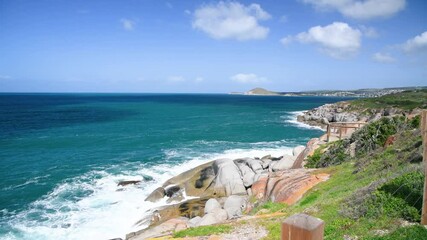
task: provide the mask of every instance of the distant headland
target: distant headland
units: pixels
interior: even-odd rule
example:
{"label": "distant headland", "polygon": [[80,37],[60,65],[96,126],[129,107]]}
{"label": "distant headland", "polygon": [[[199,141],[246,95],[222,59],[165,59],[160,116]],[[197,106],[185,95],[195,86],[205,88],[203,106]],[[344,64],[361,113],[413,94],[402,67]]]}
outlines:
{"label": "distant headland", "polygon": [[342,96],[349,97],[378,97],[389,94],[402,92],[405,91],[412,90],[427,89],[427,86],[418,86],[416,87],[407,87],[385,88],[371,88],[351,90],[315,90],[311,91],[289,92],[278,92],[267,90],[263,88],[258,87],[253,89],[246,92],[232,92],[229,94],[244,95],[269,96],[335,96],[344,97]]}

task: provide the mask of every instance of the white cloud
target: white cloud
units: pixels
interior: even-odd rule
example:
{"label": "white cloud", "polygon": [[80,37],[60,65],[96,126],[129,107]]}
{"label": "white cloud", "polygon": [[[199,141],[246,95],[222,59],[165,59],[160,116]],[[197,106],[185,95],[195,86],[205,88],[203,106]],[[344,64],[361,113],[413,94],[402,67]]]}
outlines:
{"label": "white cloud", "polygon": [[170,76],[168,79],[169,82],[184,82],[185,80],[186,79],[182,76]]}
{"label": "white cloud", "polygon": [[250,84],[254,84],[267,82],[267,79],[264,77],[260,77],[255,74],[251,73],[246,74],[244,73],[239,73],[229,78],[232,80],[239,83]]}
{"label": "white cloud", "polygon": [[385,54],[378,52],[374,54],[373,54],[372,58],[376,61],[382,63],[391,63],[396,62],[396,59],[392,57],[392,56],[388,54]]}
{"label": "white cloud", "polygon": [[300,0],[306,3],[311,4],[315,6],[318,10],[335,10],[339,12],[344,16],[356,19],[365,20],[381,17],[389,17],[404,9],[406,4],[406,0]]}
{"label": "white cloud", "polygon": [[248,7],[237,2],[221,2],[214,4],[205,5],[195,10],[192,24],[193,28],[200,30],[206,33],[211,37],[217,39],[236,39],[240,41],[255,39],[261,39],[266,38],[269,32],[269,28],[260,25],[258,21],[266,20],[272,17],[267,12],[262,9],[260,5],[256,4],[250,4]]}
{"label": "white cloud", "polygon": [[122,18],[120,21],[122,25],[125,30],[130,31],[134,30],[136,23],[136,22],[130,19]]}
{"label": "white cloud", "polygon": [[291,43],[291,41],[292,43],[294,39],[292,35],[291,37],[289,34],[289,36],[282,38],[280,41],[282,44],[287,45]]}
{"label": "white cloud", "polygon": [[413,38],[406,41],[402,46],[403,50],[408,53],[423,50],[427,50],[427,31],[426,31],[421,34]]}
{"label": "white cloud", "polygon": [[321,26],[316,26],[311,28],[306,32],[302,32],[298,34],[294,37],[290,36],[284,38],[280,41],[284,44],[287,44],[294,40],[304,43],[315,44],[319,47],[321,51],[335,58],[346,58],[351,56],[357,53],[361,45],[361,38],[362,34],[360,30],[355,28],[350,27],[347,23],[335,22],[331,24],[323,27]]}

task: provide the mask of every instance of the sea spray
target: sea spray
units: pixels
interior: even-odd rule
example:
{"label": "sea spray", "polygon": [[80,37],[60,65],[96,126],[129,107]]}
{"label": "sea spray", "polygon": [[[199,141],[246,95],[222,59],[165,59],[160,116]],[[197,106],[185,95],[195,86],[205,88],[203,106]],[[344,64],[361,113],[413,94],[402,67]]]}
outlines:
{"label": "sea spray", "polygon": [[[276,157],[286,154],[292,154],[292,147],[282,146],[278,148],[233,149],[224,151],[223,153],[213,154],[208,158],[204,156],[196,157],[178,164],[164,164],[148,167],[143,163],[133,167],[133,171],[127,170],[114,174],[110,172],[116,172],[120,166],[112,166],[103,170],[91,171],[81,176],[67,180],[57,186],[53,191],[31,204],[31,208],[19,213],[8,221],[8,225],[14,229],[13,233],[3,237],[7,239],[87,239],[107,239],[117,237],[124,237],[126,233],[141,229],[147,226],[135,226],[135,224],[147,214],[150,209],[161,206],[178,203],[176,202],[167,203],[165,199],[155,203],[145,202],[144,199],[156,188],[160,186],[168,179],[194,167],[209,161],[222,158],[235,159],[247,157],[262,157],[269,154]],[[116,186],[121,180],[141,180],[140,184],[124,186]],[[143,176],[150,176],[153,180],[144,181]],[[265,145],[269,143],[255,143],[254,145]],[[174,151],[173,154],[176,158],[179,151]],[[195,198],[192,196],[186,196],[186,199]]]}

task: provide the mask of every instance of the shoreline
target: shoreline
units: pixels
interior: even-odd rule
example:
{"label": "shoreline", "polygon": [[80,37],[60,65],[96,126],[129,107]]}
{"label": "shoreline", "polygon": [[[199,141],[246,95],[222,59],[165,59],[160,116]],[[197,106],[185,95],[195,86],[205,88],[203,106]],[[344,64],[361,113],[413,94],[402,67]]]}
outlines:
{"label": "shoreline", "polygon": [[[304,193],[320,182],[325,181],[329,178],[329,175],[325,176],[320,176],[311,175],[311,170],[308,170],[302,167],[292,170],[294,163],[300,158],[305,159],[307,155],[312,153],[325,134],[321,134],[318,138],[313,138],[308,141],[305,146],[298,146],[292,149],[292,157],[290,157],[289,152],[277,157],[273,157],[270,155],[256,157],[252,155],[252,158],[248,157],[241,157],[234,159],[227,159],[227,163],[239,161],[246,158],[250,163],[246,162],[243,164],[252,167],[251,165],[253,161],[269,159],[271,164],[274,161],[285,163],[285,158],[288,163],[281,168],[274,169],[274,167],[267,164],[265,168],[262,165],[262,168],[265,172],[258,177],[247,189],[248,192],[238,192],[237,195],[231,192],[227,194],[227,188],[223,189],[222,196],[214,194],[210,196],[193,196],[187,192],[186,185],[172,180],[179,178],[183,175],[188,175],[194,173],[200,175],[200,167],[206,165],[213,164],[212,167],[221,159],[211,160],[177,175],[166,181],[163,185],[163,189],[158,188],[149,195],[146,200],[154,195],[154,198],[163,199],[168,196],[170,198],[178,197],[173,195],[180,190],[173,189],[175,192],[168,195],[168,190],[175,188],[181,189],[185,188],[179,197],[180,201],[169,201],[169,204],[151,209],[151,218],[149,221],[150,216],[144,216],[137,222],[140,224],[145,221],[146,227],[139,225],[139,229],[126,234],[126,240],[132,240],[143,239],[150,236],[150,231],[157,232],[156,228],[162,226],[164,227],[169,225],[168,221],[178,221],[182,228],[198,226],[200,225],[189,224],[194,219],[189,217],[179,220],[171,216],[167,217],[169,213],[158,213],[163,211],[170,212],[170,210],[164,210],[178,207],[178,208],[182,207],[182,204],[196,204],[197,211],[200,211],[204,209],[204,205],[208,199],[217,199],[220,205],[224,205],[224,209],[220,209],[225,211],[225,202],[233,196],[242,196],[242,194],[247,194],[247,196],[254,196],[263,202],[269,199],[273,195],[266,193],[266,189],[265,189],[260,192],[259,187],[260,182],[264,182],[266,183],[272,179],[278,178],[279,183],[283,177],[287,178],[293,175],[298,175],[292,177],[300,180],[290,181],[286,184],[286,189],[289,185],[293,185],[294,189],[298,184],[302,185],[296,189],[285,197],[280,198],[280,194],[272,198],[274,202],[279,195],[279,200],[288,204],[292,204],[301,198]],[[297,127],[308,129],[324,130],[320,128],[303,122],[299,122],[298,119],[299,114],[309,111],[308,109],[304,111],[298,111],[290,112],[294,118],[291,120],[289,119],[285,121],[292,124]],[[240,218],[247,209],[248,202],[247,199],[241,201],[245,202],[245,209],[240,209],[240,215],[236,219]],[[205,214],[202,214],[196,219],[202,222],[210,214],[205,212]],[[214,224],[233,218],[228,217],[219,221],[212,221],[206,225]],[[175,225],[172,230],[178,230]],[[158,195],[159,191],[165,193],[163,194]],[[245,175],[241,175],[242,179],[244,179]],[[250,206],[249,210],[253,208],[255,206]],[[176,218],[180,216],[179,212],[176,216]],[[245,171],[240,168],[240,172]],[[214,176],[215,180],[216,180],[218,176]],[[184,180],[188,182],[189,178]],[[275,190],[271,189],[269,190],[272,192]],[[203,222],[200,226],[205,225]],[[177,187],[181,184],[181,188]],[[266,195],[270,195],[266,199]],[[193,216],[191,212],[189,216]],[[203,200],[202,204],[199,203]],[[158,220],[153,220],[153,218]]]}

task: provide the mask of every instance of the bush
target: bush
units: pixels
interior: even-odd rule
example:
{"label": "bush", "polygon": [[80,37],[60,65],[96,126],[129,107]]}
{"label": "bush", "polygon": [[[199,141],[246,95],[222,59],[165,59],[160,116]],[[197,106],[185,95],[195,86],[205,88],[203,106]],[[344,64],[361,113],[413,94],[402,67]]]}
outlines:
{"label": "bush", "polygon": [[424,173],[417,171],[410,173],[406,174],[394,179],[380,187],[379,190],[388,193],[393,194],[394,197],[397,197],[405,200],[407,204],[415,207],[416,209],[421,210],[422,204],[423,191],[424,181]]}
{"label": "bush", "polygon": [[384,117],[377,121],[371,123],[365,126],[358,131],[353,134],[350,140],[352,142],[356,142],[356,152],[360,155],[374,150],[378,148],[383,146],[389,136],[396,134],[398,130],[402,129],[406,127],[405,120],[406,119],[402,116],[390,118]]}
{"label": "bush", "polygon": [[309,168],[313,168],[317,167],[317,165],[321,158],[322,154],[320,149],[316,149],[313,154],[314,155],[308,156],[306,165],[305,166]]}
{"label": "bush", "polygon": [[376,237],[370,238],[368,239],[375,240],[409,240],[407,239],[414,240],[423,240],[427,239],[427,229],[422,226],[418,225],[414,225],[416,226],[402,227],[398,228],[397,230],[387,235],[383,236]]}
{"label": "bush", "polygon": [[320,158],[317,155],[313,162],[316,161],[315,167],[326,167],[335,165],[339,165],[345,161],[350,159],[350,157],[347,153],[347,149],[349,145],[349,141],[348,139],[346,140],[340,140],[332,143],[329,148],[325,153],[321,154]]}
{"label": "bush", "polygon": [[420,213],[422,201],[424,177],[422,172],[418,171],[414,171],[400,176],[384,183],[384,181],[379,181],[374,183],[367,187],[358,190],[347,199],[345,201],[340,211],[344,216],[356,219],[363,217],[374,218],[378,218],[382,216],[387,216],[393,218],[401,218],[415,222],[420,220]]}

